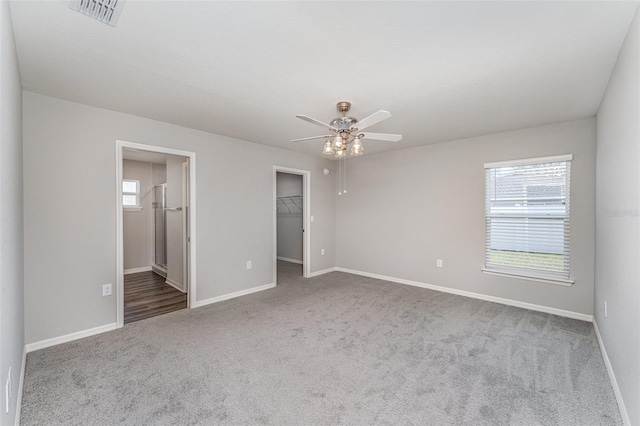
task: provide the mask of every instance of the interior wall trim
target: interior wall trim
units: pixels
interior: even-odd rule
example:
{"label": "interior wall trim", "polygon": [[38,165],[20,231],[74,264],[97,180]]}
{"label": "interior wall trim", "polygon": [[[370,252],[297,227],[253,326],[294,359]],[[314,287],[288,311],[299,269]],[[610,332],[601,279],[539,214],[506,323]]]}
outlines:
{"label": "interior wall trim", "polygon": [[323,275],[327,273],[338,271],[336,267],[331,267],[333,268],[329,268],[322,270],[310,273],[309,276],[309,278],[318,276]]}
{"label": "interior wall trim", "polygon": [[601,336],[596,320],[594,319],[593,323],[596,336],[611,383],[623,422],[625,426],[631,426],[630,420],[624,403],[620,389],[617,382],[616,378]]}
{"label": "interior wall trim", "polygon": [[95,335],[114,330],[118,327],[116,322],[104,325],[76,332],[53,338],[47,339],[32,343],[26,345],[26,352],[29,353],[37,350],[42,349],[64,343]]}
{"label": "interior wall trim", "polygon": [[196,308],[219,302],[235,298],[246,295],[265,290],[271,289],[276,287],[275,283],[270,283],[268,284],[259,286],[239,291],[232,293],[198,301],[196,301],[192,308]]}
{"label": "interior wall trim", "polygon": [[175,288],[181,292],[183,293],[187,293],[186,292],[183,287],[183,285],[167,277],[165,277],[166,279],[165,283]]}
{"label": "interior wall trim", "polygon": [[371,273],[339,267],[336,267],[337,271],[349,273],[392,282],[424,288],[428,289],[472,298],[532,310],[589,322],[593,322],[593,315],[586,314],[540,305],[533,304],[525,302],[477,293],[441,286],[398,278]]}
{"label": "interior wall trim", "polygon": [[144,267],[132,268],[124,270],[124,275],[142,272],[152,271],[152,266],[146,266]]}
{"label": "interior wall trim", "polygon": [[27,351],[26,346],[23,349],[22,363],[21,366],[20,375],[17,393],[16,405],[15,426],[20,426],[21,408],[21,402],[22,398],[24,381],[26,366],[26,361]]}

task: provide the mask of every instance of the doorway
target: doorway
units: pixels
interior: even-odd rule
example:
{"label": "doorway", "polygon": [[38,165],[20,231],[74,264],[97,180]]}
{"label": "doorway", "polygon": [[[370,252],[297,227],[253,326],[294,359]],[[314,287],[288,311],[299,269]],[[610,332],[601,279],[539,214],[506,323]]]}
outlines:
{"label": "doorway", "polygon": [[274,283],[281,283],[284,278],[292,280],[299,277],[308,277],[310,266],[309,246],[310,236],[310,199],[310,171],[274,166],[273,185],[274,209],[274,246],[273,250],[274,256]]}
{"label": "doorway", "polygon": [[195,301],[195,257],[194,253],[195,197],[195,153],[186,152],[151,146],[117,141],[117,171],[117,280],[116,291],[118,328],[128,323],[187,308]]}

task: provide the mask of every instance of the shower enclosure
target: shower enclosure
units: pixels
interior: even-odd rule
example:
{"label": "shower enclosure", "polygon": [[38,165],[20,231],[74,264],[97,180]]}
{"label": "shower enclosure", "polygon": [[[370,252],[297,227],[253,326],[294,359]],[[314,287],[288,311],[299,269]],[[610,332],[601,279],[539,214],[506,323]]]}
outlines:
{"label": "shower enclosure", "polygon": [[154,261],[153,270],[166,278],[167,272],[167,255],[166,232],[166,192],[167,186],[166,183],[154,186],[153,197],[154,223]]}

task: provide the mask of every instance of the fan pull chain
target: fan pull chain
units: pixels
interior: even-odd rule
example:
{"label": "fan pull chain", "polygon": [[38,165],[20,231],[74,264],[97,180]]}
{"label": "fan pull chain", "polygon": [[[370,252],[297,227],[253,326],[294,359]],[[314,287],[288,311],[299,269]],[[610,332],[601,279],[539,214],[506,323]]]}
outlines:
{"label": "fan pull chain", "polygon": [[346,168],[346,158],[342,157],[344,158],[339,158],[338,163],[339,176],[338,177],[338,195],[342,195],[347,193],[346,176],[347,173]]}
{"label": "fan pull chain", "polygon": [[340,157],[338,160],[338,195],[342,195],[342,160]]}
{"label": "fan pull chain", "polygon": [[346,154],[344,160],[343,158],[344,164],[344,177],[343,194],[346,194],[347,192],[347,165]]}
{"label": "fan pull chain", "polygon": [[341,185],[342,183],[342,163],[341,165],[342,160],[340,157],[338,160],[338,178],[337,182],[338,190],[338,195],[342,195]]}

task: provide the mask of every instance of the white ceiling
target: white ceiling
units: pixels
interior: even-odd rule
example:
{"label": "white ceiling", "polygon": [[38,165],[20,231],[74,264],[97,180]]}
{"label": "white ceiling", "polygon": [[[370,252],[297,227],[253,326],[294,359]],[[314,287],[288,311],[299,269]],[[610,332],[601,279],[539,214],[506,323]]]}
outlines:
{"label": "white ceiling", "polygon": [[365,154],[591,116],[596,112],[638,2],[214,2],[128,1],[115,29],[68,8],[68,1],[12,1],[11,6],[23,86],[31,91],[274,146],[320,155],[322,140],[293,144],[287,140],[324,134],[321,128],[294,118],[296,114],[306,114],[326,122],[337,115],[334,103],[344,99],[354,103],[350,114],[361,119],[381,108],[391,112],[392,118],[367,130],[405,135],[401,143],[365,141]]}

